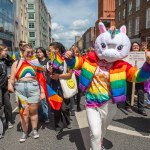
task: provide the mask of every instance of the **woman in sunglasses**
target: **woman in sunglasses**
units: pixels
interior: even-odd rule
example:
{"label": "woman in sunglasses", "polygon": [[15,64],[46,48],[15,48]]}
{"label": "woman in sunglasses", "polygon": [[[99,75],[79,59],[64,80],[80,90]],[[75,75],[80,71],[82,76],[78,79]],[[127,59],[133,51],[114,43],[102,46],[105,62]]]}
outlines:
{"label": "woman in sunglasses", "polygon": [[14,92],[14,86],[16,91],[16,96],[18,100],[18,102],[20,113],[20,119],[23,132],[23,134],[21,138],[20,137],[20,142],[25,142],[26,139],[28,135],[28,131],[29,117],[30,117],[32,127],[33,131],[32,130],[33,137],[34,139],[39,138],[39,135],[37,131],[38,117],[38,107],[40,99],[44,99],[45,96],[43,88],[39,85],[38,80],[37,82],[36,72],[34,68],[31,64],[30,61],[34,53],[34,52],[31,46],[27,44],[28,45],[23,46],[23,52],[22,50],[23,57],[18,61],[14,62],[11,69],[11,75],[8,86],[8,90],[11,92]]}

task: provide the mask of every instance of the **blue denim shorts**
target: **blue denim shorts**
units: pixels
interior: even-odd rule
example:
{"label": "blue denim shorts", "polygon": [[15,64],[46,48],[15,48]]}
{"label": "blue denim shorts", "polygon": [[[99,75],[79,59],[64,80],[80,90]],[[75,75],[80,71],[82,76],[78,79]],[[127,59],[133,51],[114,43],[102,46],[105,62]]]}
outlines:
{"label": "blue denim shorts", "polygon": [[18,97],[22,98],[24,100],[28,102],[26,103],[39,103],[40,99],[40,88],[39,83],[35,80],[32,80],[28,81],[18,81],[16,82],[14,88],[15,86],[16,94],[16,98],[18,102]]}

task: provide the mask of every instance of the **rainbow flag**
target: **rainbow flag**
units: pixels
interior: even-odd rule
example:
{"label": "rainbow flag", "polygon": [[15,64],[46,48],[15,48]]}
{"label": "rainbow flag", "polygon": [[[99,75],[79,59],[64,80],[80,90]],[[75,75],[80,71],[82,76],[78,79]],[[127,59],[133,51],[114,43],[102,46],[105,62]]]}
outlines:
{"label": "rainbow flag", "polygon": [[37,73],[36,71],[36,76],[39,81],[40,84],[44,90],[46,96],[49,104],[54,110],[59,110],[61,108],[62,102],[63,99],[49,86],[51,85],[46,84],[46,80],[44,74],[42,72],[38,71]]}
{"label": "rainbow flag", "polygon": [[26,103],[27,104],[25,100],[21,99],[18,95],[18,105],[21,118],[22,116],[23,118],[23,114],[26,107]]}
{"label": "rainbow flag", "polygon": [[58,53],[56,53],[55,59],[53,61],[53,67],[57,69],[61,66],[64,60],[60,54]]}
{"label": "rainbow flag", "polygon": [[61,109],[63,99],[57,94],[56,93],[47,83],[47,89],[48,93],[47,98],[48,96],[48,101],[51,107],[55,110],[60,110],[60,107]]}

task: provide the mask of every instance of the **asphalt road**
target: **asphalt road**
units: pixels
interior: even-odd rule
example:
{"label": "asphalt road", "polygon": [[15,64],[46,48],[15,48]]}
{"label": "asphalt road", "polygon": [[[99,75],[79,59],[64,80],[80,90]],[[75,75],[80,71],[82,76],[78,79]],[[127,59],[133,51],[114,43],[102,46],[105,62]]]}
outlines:
{"label": "asphalt road", "polygon": [[[82,99],[82,107],[83,111],[76,113],[76,116],[72,117],[72,129],[64,129],[64,131],[61,135],[57,137],[54,130],[54,126],[53,115],[51,115],[51,120],[50,124],[46,125],[39,125],[39,130],[40,138],[35,140],[31,134],[25,143],[19,143],[19,139],[21,135],[21,132],[18,124],[19,118],[18,110],[13,111],[13,116],[15,121],[14,128],[6,131],[4,138],[0,140],[0,150],[61,150],[90,150],[90,144],[89,131],[88,124],[86,118],[86,112],[84,106],[84,96]],[[108,129],[104,140],[104,144],[107,149],[112,150],[150,150],[150,109],[146,109],[147,113],[148,113],[148,117],[144,117],[136,113],[136,106],[133,113],[128,113],[122,108],[124,107],[120,105],[116,115]],[[11,95],[11,99],[14,110],[16,107],[15,99],[14,95]]]}

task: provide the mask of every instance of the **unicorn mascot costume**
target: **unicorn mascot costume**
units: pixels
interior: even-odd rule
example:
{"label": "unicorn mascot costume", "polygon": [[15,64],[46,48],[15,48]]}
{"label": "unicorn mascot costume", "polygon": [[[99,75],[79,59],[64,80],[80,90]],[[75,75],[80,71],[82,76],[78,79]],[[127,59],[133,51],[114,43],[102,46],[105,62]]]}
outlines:
{"label": "unicorn mascot costume", "polygon": [[116,113],[117,109],[116,104],[122,102],[126,101],[126,81],[133,82],[142,82],[150,77],[150,65],[149,56],[147,56],[147,60],[141,69],[136,69],[138,68],[133,67],[128,63],[122,60],[123,58],[127,57],[130,50],[131,44],[129,39],[126,34],[126,28],[127,27],[123,26],[119,29],[111,28],[107,31],[103,23],[101,21],[99,24],[100,34],[97,38],[95,44],[95,50],[87,55],[86,58],[78,57],[73,56],[72,52],[68,51],[65,55],[66,62],[71,69],[81,69],[80,80],[79,86],[82,91],[86,91],[86,109],[89,126],[91,133],[91,142],[92,150],[101,150],[103,146],[102,142],[107,128]]}

